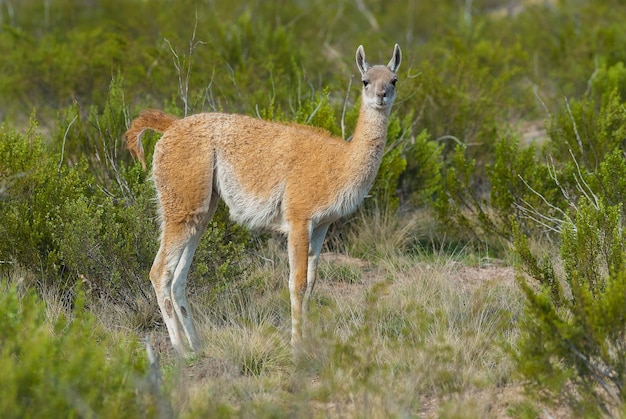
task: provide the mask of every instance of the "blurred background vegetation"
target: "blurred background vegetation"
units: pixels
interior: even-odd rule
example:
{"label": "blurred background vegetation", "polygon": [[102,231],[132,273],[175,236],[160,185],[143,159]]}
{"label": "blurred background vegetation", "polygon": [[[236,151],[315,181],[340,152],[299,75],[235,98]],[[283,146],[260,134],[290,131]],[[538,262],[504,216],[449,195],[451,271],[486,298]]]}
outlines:
{"label": "blurred background vegetation", "polygon": [[[374,232],[372,242],[354,239],[376,220],[402,219],[424,212],[433,230],[393,242],[396,251],[412,254],[447,247],[511,261],[527,274],[520,281],[527,299],[516,348],[520,374],[547,393],[572,398],[574,407],[606,413],[625,399],[624,331],[626,310],[617,295],[625,295],[623,233],[626,190],[626,65],[626,4],[617,0],[337,0],[251,1],[187,0],[0,0],[0,237],[0,267],[4,280],[18,276],[42,296],[52,287],[70,302],[81,287],[92,304],[111,303],[127,309],[135,331],[151,330],[159,325],[147,276],[158,242],[158,227],[149,175],[123,149],[122,133],[140,110],[153,106],[181,116],[204,111],[236,112],[279,121],[292,121],[319,126],[348,139],[358,116],[360,82],[353,59],[357,45],[364,44],[369,63],[387,63],[395,42],[402,46],[403,58],[384,160],[374,188],[360,212],[332,227],[326,250],[350,251],[355,257],[376,258],[380,235]],[[251,287],[256,277],[249,263],[275,239],[233,225],[222,207],[198,250],[191,273],[192,293],[217,296],[228,287]],[[157,136],[144,138],[148,161]]]}

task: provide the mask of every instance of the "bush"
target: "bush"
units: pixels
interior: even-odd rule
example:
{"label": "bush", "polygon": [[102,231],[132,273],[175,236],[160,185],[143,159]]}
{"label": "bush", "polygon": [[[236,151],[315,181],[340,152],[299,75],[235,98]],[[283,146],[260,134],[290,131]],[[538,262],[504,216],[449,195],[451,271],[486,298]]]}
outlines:
{"label": "bush", "polygon": [[[34,119],[27,133],[23,134],[7,129],[0,130],[0,227],[0,260],[10,261],[41,275],[43,286],[54,282],[63,282],[70,286],[80,279],[93,294],[135,307],[137,296],[143,295],[150,268],[158,246],[158,229],[154,189],[148,177],[138,164],[127,166],[123,160],[131,161],[120,140],[126,127],[127,111],[120,82],[114,78],[106,106],[102,111],[93,106],[85,120],[74,106],[62,116],[59,130],[52,144],[46,145]],[[202,285],[218,286],[233,276],[241,274],[246,250],[250,242],[247,230],[233,225],[227,218],[227,214],[222,208],[215,217],[209,234],[205,234],[198,250],[198,261],[189,275]],[[59,152],[49,151],[58,146]]]}
{"label": "bush", "polygon": [[98,193],[93,186],[92,179],[86,171],[86,165],[82,163],[70,168],[60,163],[60,155],[47,153],[44,148],[43,139],[37,131],[36,121],[32,118],[29,130],[24,134],[4,128],[0,129],[0,180],[3,185],[0,202],[0,258],[6,261],[13,261],[35,272],[40,272],[44,278],[58,261],[54,256],[55,221],[59,219],[61,208],[69,201],[78,196],[93,197]]}
{"label": "bush", "polygon": [[624,303],[626,296],[626,277],[623,269],[626,263],[623,222],[620,205],[611,206],[603,202],[581,202],[573,222],[564,225],[562,238],[561,255],[564,273],[559,276],[553,264],[547,260],[540,262],[530,252],[527,240],[523,234],[517,234],[517,249],[523,261],[526,272],[541,284],[539,288],[522,279],[522,284],[527,298],[526,309],[520,325],[521,334],[516,357],[519,371],[529,382],[529,386],[550,402],[564,401],[578,414],[608,414],[622,408],[626,398],[626,390],[623,384],[626,377],[626,310]]}
{"label": "bush", "polygon": [[604,86],[606,91],[577,100],[565,100],[547,123],[549,140],[542,144],[523,145],[518,135],[503,135],[496,141],[492,162],[485,165],[485,178],[465,145],[458,146],[444,168],[443,180],[437,194],[436,207],[439,219],[450,227],[472,232],[479,240],[490,241],[495,237],[511,242],[513,221],[527,234],[560,233],[560,223],[569,207],[576,207],[578,198],[592,193],[606,195],[610,202],[618,202],[624,193],[616,172],[611,176],[606,169],[609,164],[612,170],[619,170],[619,158],[615,153],[626,150],[623,142],[626,119],[617,85],[621,82],[616,78]]}
{"label": "bush", "polygon": [[80,292],[74,303],[75,308],[72,315],[63,312],[56,318],[47,318],[45,304],[30,292],[22,296],[14,286],[10,287],[3,281],[0,296],[0,365],[3,372],[0,377],[0,384],[4,390],[0,396],[0,410],[6,418],[35,417],[158,417],[157,408],[160,394],[147,392],[147,363],[137,342],[127,338],[118,342],[106,334],[96,320],[85,310]]}
{"label": "bush", "polygon": [[[614,79],[597,103],[593,97],[564,103],[564,108],[552,118],[550,129],[551,141],[543,151],[551,157],[549,171],[536,172],[541,165],[536,159],[526,158],[526,193],[520,193],[521,185],[508,187],[518,195],[511,194],[507,206],[522,208],[526,223],[512,223],[516,250],[525,271],[533,280],[520,279],[526,296],[526,310],[520,324],[521,337],[516,354],[519,372],[529,381],[529,386],[550,401],[565,401],[577,415],[612,415],[623,410],[626,393],[623,384],[626,377],[626,334],[626,310],[623,303],[626,296],[626,278],[623,271],[626,264],[623,199],[626,195],[626,162],[624,158],[623,129],[624,113]],[[555,261],[546,256],[538,257],[530,249],[527,227],[536,221],[560,242],[560,259]],[[498,170],[498,177],[502,182],[494,186],[501,191],[507,190],[505,171]],[[510,160],[523,160],[510,154]],[[533,202],[524,197],[535,197]]]}

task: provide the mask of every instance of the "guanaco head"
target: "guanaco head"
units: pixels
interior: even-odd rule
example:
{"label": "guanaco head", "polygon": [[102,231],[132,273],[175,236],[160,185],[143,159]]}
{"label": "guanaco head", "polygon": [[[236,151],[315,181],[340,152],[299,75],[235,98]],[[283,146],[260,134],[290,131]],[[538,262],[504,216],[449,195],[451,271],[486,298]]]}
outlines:
{"label": "guanaco head", "polygon": [[393,55],[387,66],[381,65],[370,66],[366,60],[363,45],[359,46],[356,52],[356,63],[362,77],[363,86],[362,95],[363,104],[374,109],[385,110],[389,111],[395,97],[395,87],[397,79],[397,71],[400,65],[402,57],[401,51],[399,45],[395,44]]}

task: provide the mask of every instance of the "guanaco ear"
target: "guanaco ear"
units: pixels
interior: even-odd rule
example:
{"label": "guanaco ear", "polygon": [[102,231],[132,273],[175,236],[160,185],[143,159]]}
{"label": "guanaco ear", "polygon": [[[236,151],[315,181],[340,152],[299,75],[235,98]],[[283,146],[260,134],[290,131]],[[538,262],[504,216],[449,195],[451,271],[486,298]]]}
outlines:
{"label": "guanaco ear", "polygon": [[366,60],[363,46],[361,45],[357,48],[356,55],[356,63],[359,70],[362,75],[368,70],[370,66],[369,65]]}
{"label": "guanaco ear", "polygon": [[401,63],[402,58],[402,54],[400,48],[398,44],[395,44],[393,55],[393,56],[387,66],[393,73],[397,73],[397,71]]}

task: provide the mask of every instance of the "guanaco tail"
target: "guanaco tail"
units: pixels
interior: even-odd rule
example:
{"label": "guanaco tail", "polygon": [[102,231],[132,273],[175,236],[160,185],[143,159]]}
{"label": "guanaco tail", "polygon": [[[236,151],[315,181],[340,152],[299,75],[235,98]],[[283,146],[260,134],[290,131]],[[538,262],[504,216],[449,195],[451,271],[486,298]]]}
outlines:
{"label": "guanaco tail", "polygon": [[396,43],[391,60],[387,65],[368,65],[362,45],[356,50],[356,63],[362,78],[362,91],[360,111],[354,134],[350,142],[331,136],[328,132],[308,126],[270,122],[242,115],[218,113],[202,113],[179,119],[157,110],[145,110],[134,120],[125,135],[127,149],[146,167],[140,136],[147,130],[161,131],[162,136],[154,147],[152,170],[161,219],[161,233],[160,246],[150,272],[150,279],[173,346],[181,354],[185,353],[183,334],[192,350],[198,352],[201,347],[187,301],[186,292],[187,275],[198,243],[221,198],[228,207],[232,220],[254,229],[271,229],[287,234],[291,312],[291,343],[295,354],[302,338],[307,309],[316,279],[318,262],[324,238],[330,224],[356,210],[371,187],[382,160],[390,111],[396,94],[397,72],[401,62],[401,50]]}

